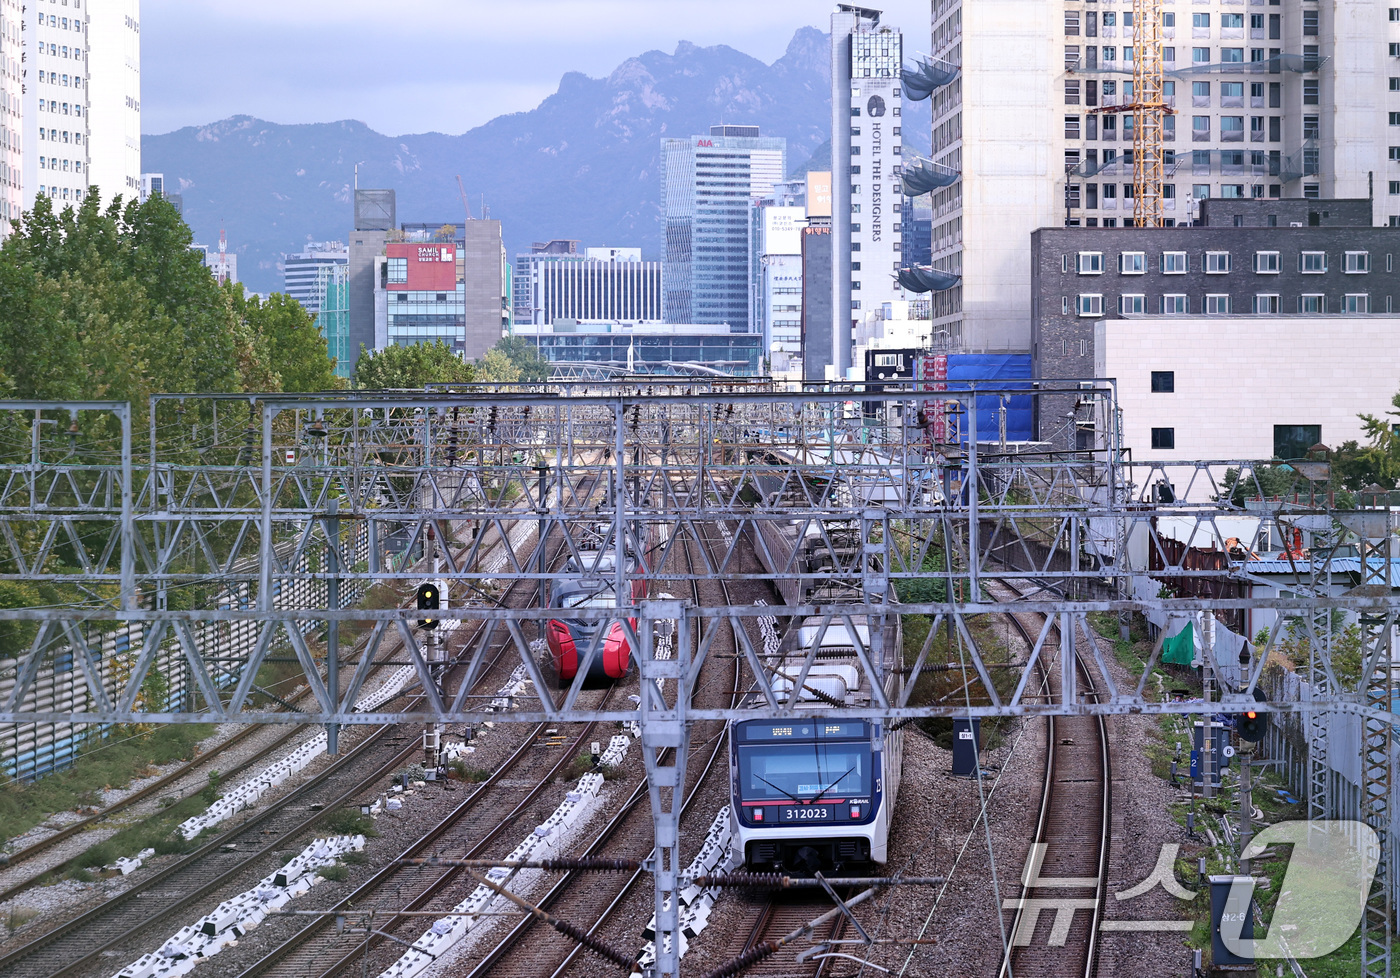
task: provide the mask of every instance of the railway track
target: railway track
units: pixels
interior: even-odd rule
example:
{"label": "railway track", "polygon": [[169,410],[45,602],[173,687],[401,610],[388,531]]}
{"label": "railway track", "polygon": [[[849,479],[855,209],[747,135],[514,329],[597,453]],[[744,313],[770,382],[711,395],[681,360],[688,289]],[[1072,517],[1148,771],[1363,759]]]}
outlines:
{"label": "railway track", "polygon": [[[543,975],[560,978],[572,967],[582,951],[579,945],[552,931],[544,931],[536,926],[536,917],[524,916],[476,965],[465,978],[483,978],[500,976],[534,978]],[[561,904],[568,907],[564,915],[573,922],[592,921],[586,932],[591,936],[597,935],[646,874],[639,869],[623,881],[597,873],[566,872],[557,879],[537,904],[545,910]],[[650,854],[652,833],[646,783],[644,779],[580,856],[601,856],[606,848],[610,857],[642,859]],[[725,752],[727,743],[722,724],[715,724],[720,729],[712,731],[713,745],[701,770],[688,769],[688,792],[682,803],[682,818],[691,811],[711,773]],[[737,655],[731,682],[727,689],[730,702],[734,701],[741,673]],[[695,557],[688,542],[683,548],[688,572],[694,572]],[[725,604],[729,603],[729,586],[719,580]],[[698,582],[692,582],[695,599],[700,600]],[[711,648],[711,657],[724,654],[721,648]],[[701,544],[712,553],[710,540],[704,539]]]}
{"label": "railway track", "polygon": [[[248,725],[150,784],[80,820],[69,824],[52,834],[8,855],[3,868],[9,870],[32,861],[58,844],[96,827],[103,822],[132,808],[141,802],[180,783],[198,772],[212,768],[212,763],[232,749],[263,730],[260,725]],[[292,741],[302,732],[298,727],[292,726],[232,768],[220,771],[221,780],[228,782]],[[0,890],[0,904],[44,880],[63,873],[76,864],[83,852],[78,852],[71,857],[50,865]],[[311,697],[309,688],[294,700],[299,701]],[[505,540],[488,543],[488,548],[493,549]]]}
{"label": "railway track", "polygon": [[[1047,750],[1041,802],[1028,866],[1038,850],[1043,856],[1029,887],[1023,875],[1020,899],[1007,932],[1012,943],[1002,958],[1000,978],[1094,978],[1097,972],[1099,929],[1106,892],[1111,825],[1110,818],[1112,773],[1106,724],[1103,717],[1049,717],[1047,721]],[[1060,695],[1060,672],[1045,667],[1045,658],[1060,646],[1059,630],[1055,626],[1040,655],[1041,669],[1050,698]],[[1098,698],[1093,678],[1082,657],[1076,655],[1075,668],[1085,696]],[[1073,900],[1075,908],[1066,933],[1058,933],[1056,903]],[[1007,615],[1030,649],[1035,637],[1014,612]],[[1027,901],[1047,901],[1038,917],[1027,913]],[[993,587],[1005,587],[1014,601],[1021,593],[1003,581]]]}
{"label": "railway track", "polygon": [[[726,958],[732,959],[750,951],[767,941],[776,941],[833,909],[834,904],[824,893],[775,891],[759,904],[753,925],[741,942],[734,944]],[[853,975],[857,966],[847,960],[822,957],[799,964],[793,959],[800,946],[784,949],[742,969],[738,974],[745,976],[768,976],[788,978],[840,978],[846,973],[843,964],[852,965],[849,970]],[[813,931],[810,940],[814,943],[843,939],[846,931],[845,917],[838,917]],[[837,887],[837,891],[844,899],[850,895],[849,889]]]}
{"label": "railway track", "polygon": [[[394,725],[382,725],[308,781],[237,826],[110,899],[61,924],[0,957],[0,974],[17,978],[61,978],[111,966],[114,961],[133,960],[145,951],[139,945],[153,930],[164,937],[178,917],[205,898],[244,875],[265,875],[277,862],[274,854],[291,848],[294,840],[312,827],[325,811],[331,811],[360,795],[413,758],[421,748],[415,735],[396,735]],[[503,679],[501,660],[509,643],[505,643],[475,684],[480,690]],[[506,591],[503,601],[530,601],[536,586],[516,580]],[[465,644],[469,648],[483,629],[479,626]]]}

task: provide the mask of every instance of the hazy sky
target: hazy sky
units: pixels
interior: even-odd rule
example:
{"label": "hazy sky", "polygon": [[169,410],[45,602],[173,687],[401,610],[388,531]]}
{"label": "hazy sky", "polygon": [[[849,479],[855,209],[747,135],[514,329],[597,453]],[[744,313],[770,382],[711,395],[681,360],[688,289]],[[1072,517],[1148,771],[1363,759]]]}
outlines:
{"label": "hazy sky", "polygon": [[[325,122],[353,117],[388,135],[432,131],[461,133],[500,114],[531,109],[554,90],[567,70],[602,78],[627,58],[655,48],[670,52],[681,39],[704,46],[725,44],[769,63],[781,56],[795,29],[808,24],[826,30],[834,3],[813,0],[444,0],[144,0],[142,7],[142,130],[153,134],[245,113],[279,123]],[[885,12],[884,21],[905,30],[907,52],[928,50],[930,0],[866,0]]]}

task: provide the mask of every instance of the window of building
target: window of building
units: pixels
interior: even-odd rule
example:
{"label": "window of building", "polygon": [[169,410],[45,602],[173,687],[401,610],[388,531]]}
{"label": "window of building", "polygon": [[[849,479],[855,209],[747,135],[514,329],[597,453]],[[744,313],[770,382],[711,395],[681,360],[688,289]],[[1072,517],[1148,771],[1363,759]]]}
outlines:
{"label": "window of building", "polygon": [[1254,269],[1257,274],[1278,274],[1280,270],[1280,254],[1276,251],[1261,251],[1255,253]]}
{"label": "window of building", "polygon": [[1389,55],[1392,57],[1400,57],[1400,43],[1391,42],[1388,47]]}
{"label": "window of building", "polygon": [[[1193,98],[1204,99],[1209,99],[1211,92],[1211,83],[1208,81],[1194,81],[1192,84],[1192,92]],[[1209,103],[1199,103],[1203,105]]]}
{"label": "window of building", "polygon": [[1279,311],[1279,295],[1275,294],[1255,294],[1253,302],[1253,311],[1257,314],[1277,314]]}
{"label": "window of building", "polygon": [[1344,253],[1344,273],[1349,274],[1362,274],[1369,273],[1370,269],[1369,251],[1349,251]]}
{"label": "window of building", "polygon": [[[1222,29],[1243,29],[1243,15],[1236,13],[1223,13],[1221,16],[1221,25]],[[1260,25],[1262,28],[1262,16],[1260,19]]]}
{"label": "window of building", "polygon": [[1145,274],[1145,252],[1122,252],[1120,256],[1120,274],[1136,275]]}
{"label": "window of building", "polygon": [[[1229,98],[1243,98],[1244,94],[1242,82],[1222,82],[1220,86],[1220,92],[1222,99]],[[1261,87],[1261,97],[1262,95],[1262,85]]]}
{"label": "window of building", "polygon": [[1175,16],[1174,12],[1164,11],[1162,13],[1162,27],[1173,28],[1175,27]]}
{"label": "window of building", "polygon": [[1202,64],[1210,61],[1210,47],[1192,47],[1192,55],[1193,63]]}
{"label": "window of building", "polygon": [[1319,33],[1319,10],[1303,10],[1303,34],[1306,36],[1317,36]]}
{"label": "window of building", "polygon": [[1120,314],[1126,315],[1133,314],[1141,314],[1145,312],[1145,295],[1139,294],[1125,294],[1120,296]]}
{"label": "window of building", "polygon": [[1080,104],[1081,90],[1081,83],[1077,80],[1066,80],[1064,84],[1065,96],[1065,105],[1076,105]]}
{"label": "window of building", "polygon": [[1226,47],[1221,49],[1221,63],[1244,63],[1244,49],[1236,47]]}
{"label": "window of building", "polygon": [[1393,76],[1389,78],[1389,90],[1393,92],[1400,92],[1400,77]]}
{"label": "window of building", "polygon": [[1359,314],[1369,313],[1369,294],[1345,294],[1343,302],[1343,311],[1347,313]]}
{"label": "window of building", "polygon": [[1192,24],[1193,28],[1198,28],[1209,29],[1211,15],[1208,13],[1193,13],[1192,18]]}
{"label": "window of building", "polygon": [[1164,274],[1186,274],[1189,270],[1189,259],[1186,251],[1167,251],[1162,253],[1161,262],[1161,269]]}
{"label": "window of building", "polygon": [[1207,115],[1193,115],[1192,122],[1193,138],[1204,138],[1208,136],[1211,126],[1211,117]]}
{"label": "window of building", "polygon": [[1067,295],[1062,298],[1062,315],[1070,315],[1070,299]]}
{"label": "window of building", "polygon": [[408,280],[407,272],[408,258],[387,258],[387,279],[390,284],[406,284]]}
{"label": "window of building", "polygon": [[1174,393],[1174,371],[1151,371],[1151,392],[1156,393]]}
{"label": "window of building", "polygon": [[1221,251],[1206,251],[1204,258],[1204,271],[1208,274],[1227,274],[1230,270],[1230,253]]}
{"label": "window of building", "polygon": [[1274,459],[1291,460],[1303,458],[1311,447],[1321,443],[1321,425],[1273,425]]}
{"label": "window of building", "polygon": [[1067,35],[1076,36],[1080,34],[1080,30],[1081,16],[1079,11],[1066,11],[1064,17],[1064,33]]}
{"label": "window of building", "polygon": [[1173,450],[1175,447],[1174,428],[1160,427],[1155,427],[1151,429],[1151,448],[1157,450]]}
{"label": "window of building", "polygon": [[1304,274],[1324,274],[1327,270],[1326,253],[1321,251],[1303,251],[1300,255],[1300,272]]}
{"label": "window of building", "polygon": [[1074,70],[1078,68],[1081,55],[1080,47],[1077,45],[1065,45],[1064,50],[1064,61],[1066,70]]}
{"label": "window of building", "polygon": [[1303,82],[1303,105],[1320,105],[1320,82],[1316,79],[1305,79]]}
{"label": "window of building", "polygon": [[1103,311],[1102,294],[1078,294],[1077,299],[1077,313],[1080,317],[1093,316],[1101,316]]}
{"label": "window of building", "polygon": [[1325,295],[1319,294],[1302,294],[1299,299],[1299,312],[1307,314],[1321,314],[1325,313]]}
{"label": "window of building", "polygon": [[1065,115],[1065,137],[1071,139],[1079,139],[1081,131],[1080,122],[1080,116],[1076,115]]}
{"label": "window of building", "polygon": [[1208,315],[1225,315],[1231,312],[1230,296],[1226,294],[1207,294],[1204,298],[1204,312]]}
{"label": "window of building", "polygon": [[1099,252],[1080,251],[1077,257],[1077,270],[1080,275],[1097,275],[1103,273],[1103,254]]}
{"label": "window of building", "polygon": [[1162,314],[1188,315],[1190,311],[1189,297],[1184,294],[1164,294],[1162,298]]}
{"label": "window of building", "polygon": [[1394,22],[1400,21],[1400,8],[1394,7],[1388,9],[1388,17],[1389,21]]}

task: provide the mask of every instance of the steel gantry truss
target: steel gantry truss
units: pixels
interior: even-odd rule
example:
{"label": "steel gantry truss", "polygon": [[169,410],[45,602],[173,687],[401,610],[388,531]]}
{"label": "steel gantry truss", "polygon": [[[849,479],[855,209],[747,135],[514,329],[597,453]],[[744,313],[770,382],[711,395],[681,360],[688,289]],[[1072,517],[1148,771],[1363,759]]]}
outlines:
{"label": "steel gantry truss", "polygon": [[[1074,402],[1105,421],[1095,450],[1065,454],[1048,445],[931,444],[912,390],[819,389],[669,378],[647,386],[633,383],[295,396],[162,395],[151,400],[146,437],[135,439],[127,404],[0,402],[0,578],[43,588],[45,599],[0,612],[27,640],[0,683],[0,722],[211,722],[354,724],[502,721],[638,721],[656,821],[658,930],[674,932],[679,805],[691,722],[753,716],[752,710],[695,704],[691,692],[719,634],[731,628],[750,681],[771,716],[792,715],[824,632],[840,626],[851,636],[873,697],[869,706],[803,705],[812,715],[897,720],[911,717],[1200,712],[1202,704],[1161,701],[1145,693],[1162,642],[1133,682],[1115,685],[1090,624],[1094,613],[1210,614],[1268,608],[1310,624],[1312,698],[1268,705],[1270,711],[1354,713],[1366,718],[1369,810],[1383,839],[1390,815],[1391,640],[1400,603],[1393,588],[1376,584],[1339,595],[1301,585],[1292,596],[1258,597],[1192,585],[1257,583],[1246,562],[1203,567],[1159,530],[1164,520],[1195,527],[1200,546],[1224,538],[1215,523],[1262,493],[1250,461],[1132,464],[1119,449],[1112,382],[1043,382],[1035,392],[983,384],[935,395],[963,417],[1011,395]],[[582,705],[584,669],[557,701],[549,663],[533,645],[550,613],[537,601],[504,601],[510,587],[543,588],[562,562],[605,544],[639,554],[636,567],[618,560],[606,571],[620,607],[571,611],[579,619],[618,620],[635,652],[642,686],[638,703],[600,710]],[[1108,688],[1088,699],[1070,682],[1053,702],[1034,696],[1033,669],[1060,646],[1047,623],[1008,688],[998,686],[970,619],[1001,611],[983,585],[1030,578],[1038,586],[1019,606],[1054,618],[1098,666]],[[377,585],[409,590],[428,573],[417,556],[433,540],[450,602],[437,617],[462,624],[447,643],[461,677],[443,689],[441,659],[415,626],[417,610],[355,606],[354,597]],[[318,706],[303,713],[253,707],[257,670],[278,649],[291,649]],[[919,677],[939,668],[934,636],[955,633],[975,689],[970,706],[911,701]],[[412,705],[353,710],[376,663],[396,643],[414,672]],[[891,615],[929,615],[928,640],[905,651],[904,693],[890,699],[877,666]],[[81,663],[91,705],[73,712],[42,708],[28,696],[37,676],[62,657]],[[532,691],[489,706],[470,694],[494,650],[517,657]],[[1361,678],[1337,678],[1327,635],[1336,612],[1360,615],[1365,629]],[[174,648],[197,691],[174,708],[142,693],[157,656]],[[781,654],[802,660],[796,681],[774,686],[758,622],[779,611]],[[1282,628],[1212,711],[1249,699]],[[94,636],[130,628],[133,649],[120,671],[105,667]],[[738,590],[729,605],[669,597],[721,578]],[[899,603],[898,591],[928,578],[943,580],[949,601]],[[351,621],[367,626],[369,636],[328,663],[323,648]],[[1313,502],[1278,503],[1270,519],[1306,516],[1330,528],[1334,514]],[[1179,597],[1143,597],[1131,582],[1145,576],[1176,583]],[[803,560],[773,543],[804,535],[821,559]],[[1388,955],[1390,906],[1372,901],[1386,929],[1371,958]],[[717,525],[725,543],[712,553],[698,543]],[[658,629],[676,637],[667,656],[655,656]],[[1366,545],[1389,566],[1385,532]],[[804,649],[798,632],[805,619],[819,637]],[[700,557],[693,568],[677,555],[691,541]],[[675,973],[674,957],[662,952],[657,973]]]}

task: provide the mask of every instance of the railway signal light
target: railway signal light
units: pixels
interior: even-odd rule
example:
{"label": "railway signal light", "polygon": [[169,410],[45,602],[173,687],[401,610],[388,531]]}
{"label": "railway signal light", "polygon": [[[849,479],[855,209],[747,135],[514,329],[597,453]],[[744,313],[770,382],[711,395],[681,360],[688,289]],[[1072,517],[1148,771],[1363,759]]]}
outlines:
{"label": "railway signal light", "polygon": [[[1265,735],[1267,722],[1265,713],[1254,710],[1248,710],[1237,717],[1237,731],[1241,740],[1252,742],[1260,742]],[[1254,701],[1262,703],[1267,702],[1267,696],[1257,688],[1253,691]]]}
{"label": "railway signal light", "polygon": [[[417,608],[421,611],[437,611],[440,607],[440,596],[437,584],[432,582],[424,582],[417,588]],[[438,623],[435,616],[420,618],[418,623],[421,628],[429,629],[436,628]]]}

